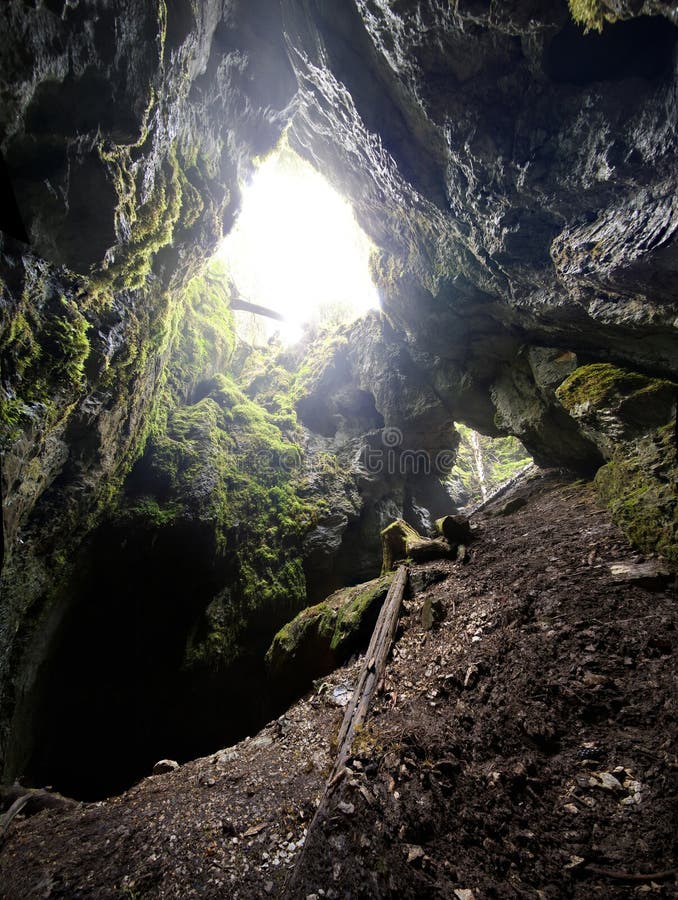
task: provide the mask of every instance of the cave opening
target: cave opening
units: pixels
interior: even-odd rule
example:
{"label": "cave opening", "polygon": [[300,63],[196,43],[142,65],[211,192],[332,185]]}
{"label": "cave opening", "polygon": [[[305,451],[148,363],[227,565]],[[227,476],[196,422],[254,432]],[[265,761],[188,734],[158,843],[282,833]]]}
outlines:
{"label": "cave opening", "polygon": [[224,240],[216,256],[225,264],[237,294],[247,302],[273,314],[264,316],[235,306],[236,326],[241,337],[251,343],[264,343],[275,333],[285,343],[294,343],[301,338],[304,327],[349,322],[379,305],[379,298],[370,270],[371,242],[358,223],[350,205],[314,167],[300,157],[284,140],[265,160],[259,161],[249,182],[243,186],[241,210],[234,227]]}
{"label": "cave opening", "polygon": [[73,587],[73,601],[56,631],[38,671],[24,722],[14,722],[18,734],[24,725],[28,742],[16,748],[25,783],[38,787],[49,785],[61,793],[89,802],[120,793],[150,773],[157,760],[169,758],[184,762],[215,751],[259,730],[272,715],[280,714],[260,661],[269,640],[251,629],[244,651],[226,680],[218,670],[187,666],[187,644],[195,634],[203,600],[233,582],[234,570],[228,557],[215,564],[209,528],[179,526],[153,534],[128,532],[116,526],[104,526],[80,557],[80,577]]}
{"label": "cave opening", "polygon": [[[232,553],[216,551],[211,528],[182,522],[148,529],[114,521],[103,524],[83,551],[68,607],[38,668],[31,695],[17,721],[16,765],[28,785],[49,785],[69,796],[92,802],[121,792],[151,772],[155,762],[166,757],[184,762],[236,743],[285,710],[290,697],[271,682],[262,660],[272,638],[270,622],[262,623],[252,614],[239,655],[225,677],[218,668],[191,662],[192,648],[209,643],[213,624],[205,608],[211,598],[237,591],[239,569]],[[253,178],[244,188],[240,217],[216,255],[237,296],[279,318],[235,308],[236,331],[244,345],[263,345],[276,333],[283,344],[292,344],[307,328],[351,322],[380,302],[370,274],[371,243],[357,223],[349,204],[310,166],[285,145],[255,167]],[[171,504],[171,492],[145,455],[132,467],[124,492],[131,503]],[[340,410],[344,416],[383,423],[369,394],[360,392]],[[198,383],[189,400],[194,407],[209,399],[211,379]],[[273,633],[294,615],[290,610],[280,609]]]}

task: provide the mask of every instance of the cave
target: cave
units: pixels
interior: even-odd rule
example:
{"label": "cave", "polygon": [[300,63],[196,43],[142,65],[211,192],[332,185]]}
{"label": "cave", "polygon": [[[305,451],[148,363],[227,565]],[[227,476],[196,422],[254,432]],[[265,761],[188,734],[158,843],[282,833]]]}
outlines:
{"label": "cave", "polygon": [[114,897],[444,897],[634,895],[637,887],[670,896],[675,791],[669,780],[677,717],[671,674],[676,652],[678,323],[676,9],[668,0],[488,3],[384,0],[173,0],[169,2],[6,0],[0,11],[0,147],[4,203],[0,216],[0,487],[2,491],[0,613],[0,895]]}

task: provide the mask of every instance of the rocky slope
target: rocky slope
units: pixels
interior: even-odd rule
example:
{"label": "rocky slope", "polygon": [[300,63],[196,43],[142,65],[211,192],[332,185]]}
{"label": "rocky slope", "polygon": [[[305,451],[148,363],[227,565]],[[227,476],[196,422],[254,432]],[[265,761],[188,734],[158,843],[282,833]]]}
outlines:
{"label": "rocky slope", "polygon": [[[333,761],[333,746],[346,697],[360,670],[357,660],[325,679],[281,717],[241,743],[144,781],[120,797],[70,810],[46,811],[12,822],[0,855],[0,883],[8,900],[29,897],[327,897],[469,897],[534,896],[587,898],[675,896],[672,811],[675,807],[676,701],[671,672],[676,653],[675,586],[654,567],[652,575],[595,499],[591,485],[541,473],[473,518],[477,536],[467,563],[435,562],[410,568],[412,595],[408,600],[383,688],[325,817],[309,832],[315,805]],[[305,844],[295,887],[286,896],[285,886]],[[437,610],[433,622],[423,614],[428,605]],[[518,511],[506,515],[509,500]]]}
{"label": "rocky slope", "polygon": [[[497,3],[373,0],[205,0],[86,2],[9,0],[0,11],[0,145],[32,245],[1,239],[0,339],[4,564],[0,605],[0,747],[6,779],[25,770],[33,747],[52,745],[40,732],[41,710],[105,669],[112,704],[125,659],[134,659],[118,709],[127,726],[134,685],[141,721],[155,699],[164,728],[179,672],[201,671],[198,680],[180,675],[184,709],[199,695],[205,719],[215,698],[230,697],[245,672],[222,665],[253,653],[259,667],[274,630],[306,602],[368,577],[379,527],[401,513],[422,526],[443,500],[432,479],[386,476],[355,462],[355,450],[391,451],[449,455],[456,444],[451,422],[461,421],[488,434],[515,434],[538,461],[590,473],[613,513],[642,549],[676,561],[675,413],[676,353],[676,26],[674,5],[665,1],[584,3],[603,32],[584,34],[563,3]],[[277,374],[244,370],[214,312],[197,311],[195,281],[238,209],[240,182],[286,130],[290,144],[342,189],[377,247],[374,268],[385,316],[362,323],[297,366],[302,377],[283,409]],[[229,455],[298,451],[304,463],[294,478],[262,476],[244,464],[244,478],[230,483]],[[140,621],[134,652],[127,623],[137,609]],[[82,700],[68,712],[70,723],[86,722]],[[84,650],[85,679],[73,660]],[[339,461],[319,472],[312,460]],[[96,652],[102,635],[110,637],[105,654]],[[116,626],[107,631],[110,609],[117,609]]]}

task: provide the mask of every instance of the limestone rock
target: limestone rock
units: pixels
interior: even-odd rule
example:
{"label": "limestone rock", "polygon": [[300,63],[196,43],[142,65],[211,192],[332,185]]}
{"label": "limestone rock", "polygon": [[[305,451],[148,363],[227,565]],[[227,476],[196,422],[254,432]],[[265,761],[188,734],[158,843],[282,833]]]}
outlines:
{"label": "limestone rock", "polygon": [[173,760],[164,759],[155,763],[152,770],[152,775],[160,775],[169,773],[175,771],[180,768],[179,763]]}

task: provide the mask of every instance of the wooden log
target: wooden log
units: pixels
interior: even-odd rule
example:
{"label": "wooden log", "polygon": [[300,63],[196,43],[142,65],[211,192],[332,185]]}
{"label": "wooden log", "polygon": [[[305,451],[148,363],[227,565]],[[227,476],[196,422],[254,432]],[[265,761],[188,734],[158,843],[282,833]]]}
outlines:
{"label": "wooden log", "polygon": [[277,321],[284,322],[285,318],[282,314],[267,307],[257,304],[252,303],[240,297],[233,297],[230,302],[230,309],[233,311],[243,311],[273,319]]}
{"label": "wooden log", "polygon": [[71,809],[79,805],[78,801],[73,800],[56,793],[47,790],[22,788],[19,784],[10,786],[0,786],[0,802],[3,806],[10,805],[7,810],[0,818],[0,844],[4,839],[8,829],[14,818],[20,813],[31,815],[46,809]]}
{"label": "wooden log", "polygon": [[362,669],[351,700],[347,707],[338,738],[338,752],[330,780],[342,769],[350,755],[352,743],[356,728],[365,721],[371,699],[383,676],[391,646],[394,639],[403,597],[407,582],[407,566],[401,565],[386,597],[371,639]]}
{"label": "wooden log", "polygon": [[308,830],[305,843],[285,890],[284,896],[290,899],[298,897],[298,880],[301,874],[306,850],[314,830],[325,816],[333,791],[342,779],[349,758],[356,729],[361,726],[367,717],[370,702],[384,675],[389,654],[396,632],[402,602],[407,583],[408,571],[406,565],[400,565],[392,583],[379,615],[352,698],[347,707],[339,734],[336,760],[324,790],[320,803]]}
{"label": "wooden log", "polygon": [[430,539],[422,536],[415,529],[402,519],[397,519],[381,532],[382,552],[382,576],[394,569],[396,564],[407,559],[416,562],[426,562],[434,559],[449,558],[456,549],[456,544],[452,548],[445,538]]}

